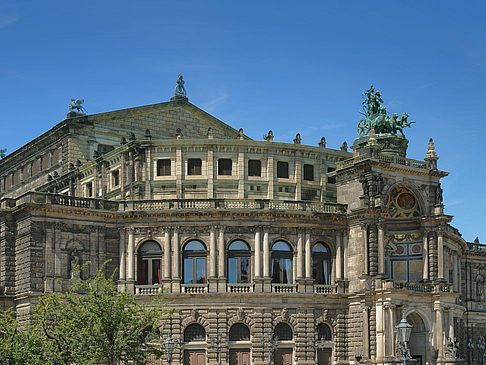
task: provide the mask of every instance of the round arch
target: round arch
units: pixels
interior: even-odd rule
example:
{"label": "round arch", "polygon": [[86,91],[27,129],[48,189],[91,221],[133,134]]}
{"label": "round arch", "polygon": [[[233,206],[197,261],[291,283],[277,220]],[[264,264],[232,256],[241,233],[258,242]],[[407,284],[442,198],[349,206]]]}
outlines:
{"label": "round arch", "polygon": [[229,334],[229,341],[250,341],[250,333],[251,335],[250,329],[245,323],[241,322],[237,322],[230,327]]}
{"label": "round arch", "polygon": [[160,242],[156,239],[152,238],[141,238],[143,239],[139,239],[135,245],[135,252],[138,252],[139,248],[144,244],[147,242],[152,241],[157,243],[160,247],[162,251],[164,246],[162,242]]}
{"label": "round arch", "polygon": [[418,360],[419,362],[424,363],[427,361],[431,361],[432,357],[432,351],[433,349],[430,342],[429,329],[431,328],[427,325],[427,321],[423,315],[417,310],[412,310],[405,314],[407,322],[412,325],[412,330],[409,342],[409,346],[410,354],[413,358]]}
{"label": "round arch", "polygon": [[294,335],[292,326],[289,323],[285,322],[280,322],[275,326],[274,331],[274,337],[278,337],[279,341],[292,341],[293,339],[293,335]]}
{"label": "round arch", "polygon": [[198,323],[194,323],[190,324],[184,329],[183,338],[184,343],[197,342],[202,342],[206,341],[206,331],[204,327],[200,324]]}
{"label": "round arch", "polygon": [[291,251],[291,252],[295,252],[296,248],[293,243],[288,240],[289,239],[279,237],[271,242],[270,247],[270,249],[271,251],[276,242],[283,242],[285,243],[290,247]]}
{"label": "round arch", "polygon": [[384,193],[385,201],[385,206],[392,209],[389,218],[405,218],[418,217],[426,213],[427,209],[423,195],[411,184],[409,184],[402,182],[393,183]]}

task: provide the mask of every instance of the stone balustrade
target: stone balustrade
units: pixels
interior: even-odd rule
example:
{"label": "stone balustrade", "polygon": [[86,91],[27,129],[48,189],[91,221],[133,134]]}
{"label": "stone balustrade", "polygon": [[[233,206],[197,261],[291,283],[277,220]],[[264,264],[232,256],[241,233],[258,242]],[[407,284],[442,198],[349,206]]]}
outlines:
{"label": "stone balustrade", "polygon": [[314,285],[314,293],[317,294],[333,294],[337,293],[337,285],[327,285],[318,284]]}
{"label": "stone balustrade", "polygon": [[201,294],[208,293],[208,284],[181,284],[181,292],[187,294]]}
{"label": "stone balustrade", "polygon": [[[422,169],[426,169],[427,167],[426,162],[412,159],[410,159],[398,156],[384,155],[378,155],[377,159],[384,162],[402,165],[404,166]],[[367,159],[371,159],[371,157],[367,155],[362,155],[337,163],[337,169],[340,169],[352,166],[356,163]]]}
{"label": "stone balustrade", "polygon": [[297,284],[272,284],[272,292],[275,293],[296,293],[298,288],[297,289]]}
{"label": "stone balustrade", "polygon": [[69,196],[61,194],[29,192],[16,199],[2,199],[0,202],[0,208],[6,209],[30,203],[39,204],[49,204],[92,209],[96,209],[116,211],[141,211],[174,210],[234,209],[235,210],[242,209],[257,210],[255,209],[270,210],[295,211],[305,211],[321,213],[342,214],[346,213],[346,205],[342,204],[326,202],[292,201],[261,199],[175,199],[153,200],[115,201],[103,199],[78,197]]}
{"label": "stone balustrade", "polygon": [[227,286],[227,292],[234,293],[250,293],[254,291],[254,285],[250,283],[228,283]]}
{"label": "stone balustrade", "polygon": [[162,286],[160,285],[136,285],[135,288],[135,295],[143,295],[141,296],[148,295],[157,295],[161,293],[162,291]]}

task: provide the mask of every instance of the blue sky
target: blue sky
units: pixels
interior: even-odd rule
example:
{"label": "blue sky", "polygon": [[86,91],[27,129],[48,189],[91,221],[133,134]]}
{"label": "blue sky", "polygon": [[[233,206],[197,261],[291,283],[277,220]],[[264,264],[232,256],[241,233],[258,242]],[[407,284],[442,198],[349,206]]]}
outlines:
{"label": "blue sky", "polygon": [[372,83],[380,90],[389,113],[407,112],[416,123],[405,132],[409,142],[408,158],[424,159],[429,137],[434,138],[439,159],[439,168],[452,173],[443,182],[446,213],[455,216],[453,223],[470,242],[477,236],[486,243],[485,196],[483,190],[486,171],[484,162],[486,79],[486,3],[482,1],[453,2],[449,1],[247,1],[241,2],[219,1],[18,1],[0,1],[0,122],[3,130],[0,146],[11,152],[64,119],[71,98],[83,98],[90,114],[170,100],[178,73],[183,73],[189,98],[191,102],[255,139],[259,139],[272,128],[277,142],[290,142],[299,131],[305,144],[316,145],[322,136],[326,137],[329,147],[338,148],[345,139],[350,145],[356,137],[356,126],[360,116],[361,94]]}

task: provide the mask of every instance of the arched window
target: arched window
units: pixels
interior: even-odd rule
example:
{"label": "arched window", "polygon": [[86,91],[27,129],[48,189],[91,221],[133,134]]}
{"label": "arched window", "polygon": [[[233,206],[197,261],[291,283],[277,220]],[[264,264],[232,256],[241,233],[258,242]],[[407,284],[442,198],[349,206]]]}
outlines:
{"label": "arched window", "polygon": [[288,324],[284,323],[279,323],[275,328],[274,333],[274,337],[279,339],[277,340],[282,341],[289,341],[293,339],[293,333],[292,329]]}
{"label": "arched window", "polygon": [[195,240],[191,240],[184,246],[183,251],[183,284],[202,284],[207,282],[206,277],[206,259],[207,253],[206,248],[202,242]]}
{"label": "arched window", "polygon": [[228,283],[250,283],[251,279],[250,272],[250,260],[251,252],[249,247],[245,241],[237,240],[232,242],[228,248]]}
{"label": "arched window", "polygon": [[153,285],[161,283],[161,265],[162,251],[160,245],[155,241],[152,240],[144,242],[139,248],[138,251],[138,285]]}
{"label": "arched window", "polygon": [[195,323],[188,326],[184,331],[184,342],[193,342],[206,341],[206,332],[204,328],[200,325]]}
{"label": "arched window", "polygon": [[276,241],[272,247],[272,283],[292,283],[292,258],[293,254],[292,249],[288,243],[284,241]]}
{"label": "arched window", "polygon": [[318,341],[323,340],[332,340],[332,333],[331,329],[327,324],[321,323],[317,326],[316,330],[317,334],[317,339]]}
{"label": "arched window", "polygon": [[250,339],[250,332],[249,327],[242,323],[235,323],[230,329],[229,340],[232,341],[249,341]]}
{"label": "arched window", "polygon": [[329,249],[327,245],[323,243],[317,243],[313,246],[312,251],[313,276],[315,283],[320,284],[330,284],[331,262],[331,254]]}

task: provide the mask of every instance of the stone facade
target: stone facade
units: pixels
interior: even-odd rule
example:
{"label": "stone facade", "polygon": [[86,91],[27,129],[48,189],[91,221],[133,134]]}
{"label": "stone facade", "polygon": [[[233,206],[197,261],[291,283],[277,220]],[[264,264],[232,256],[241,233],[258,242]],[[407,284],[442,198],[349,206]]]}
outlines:
{"label": "stone facade", "polygon": [[[164,289],[177,311],[164,325],[164,336],[169,333],[181,343],[173,357],[174,363],[201,361],[216,365],[219,353],[223,364],[266,364],[271,353],[275,363],[314,364],[316,353],[319,364],[397,364],[396,326],[403,316],[414,326],[409,353],[421,364],[464,364],[461,359],[478,358],[478,349],[465,346],[470,338],[475,345],[486,332],[485,282],[486,248],[478,243],[466,243],[443,210],[440,179],[448,174],[437,169],[437,157],[431,151],[423,161],[406,158],[407,139],[391,135],[379,135],[376,145],[361,136],[353,145],[353,153],[327,148],[323,142],[315,146],[301,145],[300,136],[290,143],[254,141],[189,103],[186,98],[174,98],[170,102],[94,115],[74,115],[0,161],[0,305],[15,308],[21,318],[28,318],[40,294],[69,288],[72,278],[71,267],[76,263],[92,262],[80,278],[92,276],[108,258],[107,272],[118,268],[119,289],[132,291],[141,302],[149,304],[152,296]],[[459,338],[458,355],[453,355],[446,345],[455,337]],[[271,348],[271,336],[280,336]]]}

